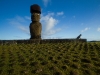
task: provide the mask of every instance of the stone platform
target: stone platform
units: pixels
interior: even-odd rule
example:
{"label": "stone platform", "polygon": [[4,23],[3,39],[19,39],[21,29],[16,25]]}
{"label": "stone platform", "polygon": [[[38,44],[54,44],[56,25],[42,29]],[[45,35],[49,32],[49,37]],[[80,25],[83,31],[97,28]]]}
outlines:
{"label": "stone platform", "polygon": [[37,44],[38,42],[38,44],[49,43],[58,43],[71,42],[87,42],[87,39],[48,39],[36,40],[32,40],[28,39],[30,40],[0,40],[0,44],[22,44],[20,43],[29,44],[33,43]]}

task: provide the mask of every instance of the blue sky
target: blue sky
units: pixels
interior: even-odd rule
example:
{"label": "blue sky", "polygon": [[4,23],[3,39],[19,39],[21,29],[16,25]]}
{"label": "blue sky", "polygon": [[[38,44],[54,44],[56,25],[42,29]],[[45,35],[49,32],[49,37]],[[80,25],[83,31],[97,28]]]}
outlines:
{"label": "blue sky", "polygon": [[71,38],[75,38],[80,34],[82,34],[82,37],[80,38],[84,38],[88,40],[88,41],[93,40],[100,40],[100,0],[0,0],[0,40],[7,40],[24,39],[29,39],[30,37],[29,26],[31,22],[30,15],[31,17],[30,10],[30,5],[34,4],[38,4],[41,8],[42,12],[40,21],[42,24],[42,39],[54,39]]}

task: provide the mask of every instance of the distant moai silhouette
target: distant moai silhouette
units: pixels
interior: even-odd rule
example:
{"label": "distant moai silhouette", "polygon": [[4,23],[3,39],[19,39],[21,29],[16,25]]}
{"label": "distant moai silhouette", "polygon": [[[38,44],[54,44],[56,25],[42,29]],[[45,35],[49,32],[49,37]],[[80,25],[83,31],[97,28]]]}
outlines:
{"label": "distant moai silhouette", "polygon": [[76,39],[81,39],[79,38],[83,35],[81,33]]}
{"label": "distant moai silhouette", "polygon": [[31,35],[30,39],[41,39],[41,34],[42,26],[40,22],[40,18],[41,10],[40,6],[36,4],[34,4],[30,6],[31,19],[32,23],[31,21],[29,28],[30,28],[30,35]]}

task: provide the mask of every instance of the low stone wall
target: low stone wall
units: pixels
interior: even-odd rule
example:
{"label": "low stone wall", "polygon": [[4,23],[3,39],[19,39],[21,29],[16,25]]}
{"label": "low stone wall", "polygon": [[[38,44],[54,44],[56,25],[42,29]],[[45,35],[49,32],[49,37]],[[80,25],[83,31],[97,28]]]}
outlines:
{"label": "low stone wall", "polygon": [[11,44],[20,44],[24,43],[25,44],[29,44],[33,43],[38,44],[51,43],[58,43],[71,42],[87,42],[87,39],[44,39],[40,40],[0,40],[0,44],[2,45],[6,44],[10,45]]}
{"label": "low stone wall", "polygon": [[87,42],[87,39],[77,39],[79,40],[73,39],[44,39],[39,42],[41,43],[58,43],[71,42]]}

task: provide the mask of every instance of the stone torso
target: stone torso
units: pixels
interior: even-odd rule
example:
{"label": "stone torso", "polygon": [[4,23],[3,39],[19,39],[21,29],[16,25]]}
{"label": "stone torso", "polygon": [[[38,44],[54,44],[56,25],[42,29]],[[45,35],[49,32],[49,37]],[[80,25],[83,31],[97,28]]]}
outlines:
{"label": "stone torso", "polygon": [[35,22],[30,24],[30,29],[31,35],[35,37],[36,36],[37,36],[41,35],[41,31],[42,27],[40,22]]}

